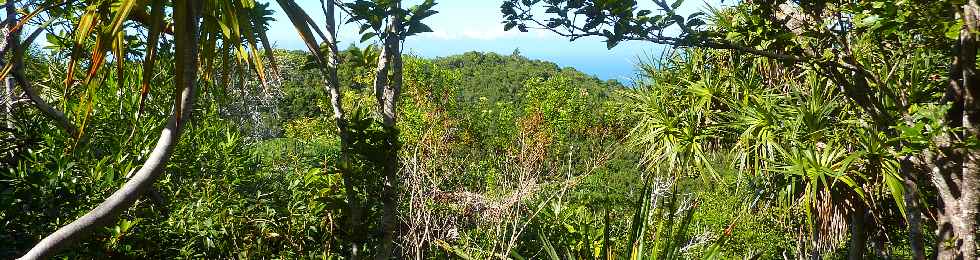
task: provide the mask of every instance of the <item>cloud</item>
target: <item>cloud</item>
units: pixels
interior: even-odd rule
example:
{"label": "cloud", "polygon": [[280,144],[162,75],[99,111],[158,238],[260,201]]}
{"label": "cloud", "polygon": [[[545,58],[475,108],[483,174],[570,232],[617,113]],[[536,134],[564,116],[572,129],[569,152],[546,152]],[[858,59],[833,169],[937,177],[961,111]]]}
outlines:
{"label": "cloud", "polygon": [[422,34],[424,37],[442,40],[452,40],[460,38],[456,35],[456,34],[442,30],[433,30],[433,32],[430,32]]}
{"label": "cloud", "polygon": [[519,36],[519,31],[512,30],[510,31],[504,31],[501,26],[494,28],[467,28],[462,30],[462,35],[467,38],[473,39],[484,40],[493,40],[503,38],[511,38]]}
{"label": "cloud", "polygon": [[433,30],[433,32],[422,34],[423,37],[440,40],[456,40],[460,39],[481,40],[493,40],[519,38],[524,37],[543,38],[554,37],[550,32],[539,30],[533,30],[526,33],[518,31],[518,30],[504,31],[502,25],[498,26],[464,27],[463,28],[454,30],[449,30],[437,28]]}

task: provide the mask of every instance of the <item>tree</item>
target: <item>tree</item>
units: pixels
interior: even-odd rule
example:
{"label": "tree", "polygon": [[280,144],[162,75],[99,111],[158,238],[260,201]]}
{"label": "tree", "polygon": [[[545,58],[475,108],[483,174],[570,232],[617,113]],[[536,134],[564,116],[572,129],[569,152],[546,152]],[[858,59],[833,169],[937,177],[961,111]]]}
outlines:
{"label": "tree", "polygon": [[[974,162],[980,151],[970,145],[980,134],[973,122],[980,108],[974,101],[977,96],[976,67],[976,32],[978,11],[976,1],[956,3],[870,1],[857,3],[834,1],[803,2],[757,1],[743,3],[731,8],[730,16],[725,10],[712,10],[716,18],[714,24],[708,26],[703,11],[684,17],[678,11],[682,2],[653,1],[657,10],[640,9],[635,1],[527,1],[507,0],[501,6],[506,30],[544,29],[572,39],[593,36],[604,37],[610,49],[623,41],[634,40],[680,47],[691,47],[726,50],[772,59],[787,66],[813,70],[841,87],[841,92],[870,119],[872,129],[886,134],[887,145],[894,151],[887,160],[901,163],[900,176],[905,184],[904,197],[896,195],[896,203],[905,207],[914,259],[924,259],[920,218],[924,205],[919,205],[919,185],[927,184],[938,190],[941,204],[935,206],[939,238],[935,246],[939,259],[976,258],[977,211],[980,206],[980,178]],[[945,98],[940,100],[913,95],[924,90],[913,86],[892,84],[889,71],[872,70],[873,61],[866,58],[855,43],[869,37],[895,47],[878,47],[910,50],[925,47],[949,50],[951,61]],[[950,108],[940,120],[943,129],[927,130],[920,127],[927,122],[915,115],[916,108],[929,104],[948,104]]]}
{"label": "tree", "polygon": [[[309,18],[294,2],[279,0],[286,13],[294,13],[292,21],[306,43],[319,67],[324,70],[334,116],[341,137],[342,157],[346,157],[351,143],[346,117],[341,102],[340,80],[337,75],[340,59],[340,52],[337,46],[335,13],[336,5],[340,5],[351,16],[347,23],[359,22],[362,43],[376,36],[382,42],[375,72],[374,87],[377,109],[387,133],[387,152],[383,166],[382,197],[384,208],[382,223],[383,238],[380,246],[375,255],[377,259],[389,259],[394,249],[393,243],[397,221],[397,206],[398,136],[395,124],[397,120],[397,101],[401,92],[402,76],[401,42],[408,36],[432,30],[427,26],[421,23],[423,19],[437,12],[431,9],[436,3],[430,0],[409,9],[403,9],[400,1],[360,1],[344,4],[332,1],[320,1],[326,20],[327,34],[322,33]],[[354,222],[360,219],[360,207],[354,191],[352,176],[345,174],[345,180],[350,210],[350,233],[354,233]],[[312,32],[316,32],[324,41],[328,54],[327,58],[323,56]],[[351,258],[358,258],[358,248],[356,244],[352,245]]]}
{"label": "tree", "polygon": [[[315,22],[293,1],[278,0],[280,5],[286,13],[290,14],[291,21],[310,51],[319,70],[325,75],[324,82],[330,97],[330,102],[333,112],[333,116],[340,139],[341,155],[341,164],[346,165],[349,160],[351,142],[348,128],[348,120],[341,102],[343,98],[340,88],[340,83],[337,72],[340,62],[336,31],[335,1],[321,1],[322,10],[324,14],[326,30],[325,34],[317,27]],[[341,169],[344,180],[348,206],[348,232],[353,235],[356,231],[357,223],[361,218],[361,207],[354,186],[354,176],[346,169]],[[351,248],[350,257],[358,260],[360,252],[358,241],[351,241]],[[326,47],[327,53],[325,58],[320,48],[324,44]],[[322,45],[316,40],[317,35],[323,40]],[[317,34],[313,34],[314,30]]]}
{"label": "tree", "polygon": [[349,21],[365,21],[360,30],[362,41],[377,36],[382,45],[375,72],[374,87],[378,113],[380,114],[387,138],[386,142],[387,152],[383,166],[382,188],[383,214],[381,223],[383,236],[379,250],[375,256],[376,259],[389,259],[394,253],[393,242],[396,236],[399,180],[398,175],[398,157],[400,148],[396,124],[398,102],[403,82],[403,68],[401,44],[408,36],[431,31],[427,25],[423,24],[422,20],[438,12],[432,9],[436,3],[432,0],[427,0],[420,4],[407,9],[402,8],[400,0],[391,1],[376,0],[372,2],[362,1],[347,4],[352,16]]}

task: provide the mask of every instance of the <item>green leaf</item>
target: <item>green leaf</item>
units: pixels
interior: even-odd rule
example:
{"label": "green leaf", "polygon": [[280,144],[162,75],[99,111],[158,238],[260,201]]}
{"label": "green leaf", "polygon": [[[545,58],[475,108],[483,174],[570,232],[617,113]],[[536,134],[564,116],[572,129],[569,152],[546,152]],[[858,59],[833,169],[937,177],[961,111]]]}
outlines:
{"label": "green leaf", "polygon": [[559,260],[561,259],[558,255],[552,244],[543,233],[544,232],[539,231],[538,234],[538,238],[542,243],[545,251],[550,259],[555,260]]}
{"label": "green leaf", "polygon": [[507,31],[511,30],[512,28],[516,26],[516,23],[514,22],[506,22],[504,26],[504,30]]}
{"label": "green leaf", "polygon": [[372,32],[367,32],[363,34],[360,39],[361,42],[365,42],[376,36],[376,33]]}
{"label": "green leaf", "polygon": [[962,20],[957,20],[956,22],[948,25],[947,26],[946,30],[945,35],[948,39],[953,39],[951,40],[959,39],[960,33],[962,31],[963,25],[964,25]]}

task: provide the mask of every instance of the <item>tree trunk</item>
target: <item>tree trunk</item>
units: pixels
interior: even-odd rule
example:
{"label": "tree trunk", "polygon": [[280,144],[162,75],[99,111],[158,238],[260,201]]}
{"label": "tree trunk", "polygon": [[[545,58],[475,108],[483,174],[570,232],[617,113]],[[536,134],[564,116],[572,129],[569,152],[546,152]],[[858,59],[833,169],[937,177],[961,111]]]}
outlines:
{"label": "tree trunk", "polygon": [[[960,43],[960,63],[962,82],[964,109],[962,123],[967,140],[975,140],[980,137],[980,83],[977,73],[976,63],[977,47],[977,31],[980,27],[980,7],[975,0],[970,0],[963,6],[962,15],[965,26],[961,32]],[[977,259],[976,252],[976,240],[977,212],[980,205],[980,197],[977,196],[980,191],[980,149],[968,148],[964,154],[962,169],[958,176],[953,173],[954,183],[958,183],[959,197],[950,203],[960,203],[957,216],[950,219],[957,239],[955,246],[960,247],[959,254],[963,259]]]}
{"label": "tree trunk", "polygon": [[848,259],[855,260],[864,259],[866,251],[868,238],[868,231],[867,227],[868,215],[867,208],[863,203],[859,202],[854,212],[851,217],[850,230],[851,234],[850,243],[848,251]]}
{"label": "tree trunk", "polygon": [[[3,102],[5,119],[7,128],[11,129],[14,127],[13,116],[14,90],[13,90],[15,83],[14,78],[9,74],[5,79],[4,97]],[[16,17],[14,12],[10,12],[15,2],[16,1],[7,1],[5,9],[8,17],[3,20],[9,22],[7,28],[3,28],[5,31],[3,45],[0,52],[0,68],[5,67],[3,59],[9,48],[10,32],[13,25],[13,21]]]}
{"label": "tree trunk", "polygon": [[[321,5],[325,18],[326,33],[324,36],[329,50],[326,63],[326,80],[327,90],[330,95],[330,102],[333,112],[333,117],[336,124],[341,146],[340,165],[341,174],[344,181],[346,197],[348,201],[348,233],[352,238],[359,233],[360,222],[362,218],[360,200],[357,195],[352,174],[347,166],[351,158],[349,154],[351,142],[347,126],[346,115],[342,105],[343,96],[340,90],[340,83],[337,72],[340,60],[337,42],[335,10],[334,2],[321,0]],[[360,239],[351,239],[351,245],[350,259],[360,259]]]}
{"label": "tree trunk", "polygon": [[[388,25],[385,40],[385,49],[381,56],[389,56],[383,59],[390,62],[392,73],[390,80],[381,90],[382,101],[379,105],[386,133],[388,151],[383,166],[383,184],[382,199],[383,203],[382,228],[383,237],[376,259],[389,259],[394,253],[393,243],[396,233],[397,223],[398,191],[400,182],[397,175],[398,169],[398,151],[399,147],[397,125],[397,103],[401,88],[402,80],[402,63],[400,45],[399,29],[401,25],[400,16],[394,13],[401,8],[400,1],[394,1],[389,10]],[[379,90],[376,84],[376,91]]]}
{"label": "tree trunk", "polygon": [[380,47],[374,82],[374,92],[377,103],[379,114],[383,114],[384,98],[383,94],[385,88],[388,83],[389,65],[390,50],[388,47],[388,41],[386,38]]}
{"label": "tree trunk", "polygon": [[904,199],[906,207],[906,212],[908,224],[909,242],[912,252],[913,260],[924,260],[925,258],[922,232],[921,209],[919,205],[917,196],[918,192],[918,189],[915,181],[910,178],[911,174],[906,174],[906,179],[904,183],[905,188]]}
{"label": "tree trunk", "polygon": [[949,222],[947,214],[943,213],[938,213],[936,219],[937,228],[935,232],[936,237],[935,252],[935,259],[945,260],[950,259],[956,259],[957,252],[955,247],[949,243],[956,240],[952,226]]}
{"label": "tree trunk", "polygon": [[200,14],[200,1],[175,1],[174,14],[175,21],[176,65],[175,81],[179,89],[175,101],[173,114],[166,124],[156,145],[139,171],[119,189],[97,207],[71,223],[59,229],[42,240],[20,259],[45,259],[53,256],[61,250],[82,238],[113,223],[122,212],[132,206],[143,191],[148,189],[163,171],[178,142],[182,129],[189,119],[193,108],[197,76],[197,30]]}
{"label": "tree trunk", "polygon": [[906,156],[899,159],[900,167],[900,172],[905,190],[903,195],[906,211],[906,219],[908,227],[910,251],[914,260],[925,260],[925,255],[922,229],[922,207],[919,203],[919,197],[918,180],[915,176],[922,176],[934,167],[927,166],[931,160],[927,160],[925,156],[932,156],[930,152],[919,157],[913,156]]}
{"label": "tree trunk", "polygon": [[[14,78],[10,76],[5,78],[4,104],[4,111],[6,118],[6,124],[7,128],[12,129],[14,128],[13,108],[14,98],[14,90],[13,92],[14,84]],[[0,67],[4,66],[0,62]]]}
{"label": "tree trunk", "polygon": [[[940,197],[941,207],[937,215],[937,259],[977,259],[976,250],[977,212],[980,205],[980,170],[980,150],[968,147],[953,149],[950,159],[940,158],[936,161],[949,162],[949,165],[939,163],[931,175],[931,179]],[[953,106],[948,113],[947,119],[951,127],[960,127],[961,131],[947,139],[952,140],[975,140],[980,137],[980,79],[977,75],[976,63],[977,47],[977,31],[980,27],[980,8],[975,0],[970,0],[959,9],[959,15],[964,25],[960,32],[959,40],[954,51],[956,55],[953,62],[948,93],[952,95]]]}

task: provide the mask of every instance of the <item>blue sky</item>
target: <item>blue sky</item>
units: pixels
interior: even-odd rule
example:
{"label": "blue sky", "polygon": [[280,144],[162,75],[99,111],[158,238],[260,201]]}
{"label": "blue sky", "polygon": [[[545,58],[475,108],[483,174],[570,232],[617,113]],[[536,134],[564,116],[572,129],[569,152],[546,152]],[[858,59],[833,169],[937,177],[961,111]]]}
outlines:
{"label": "blue sky", "polygon": [[[435,9],[440,12],[425,21],[434,31],[410,37],[406,40],[405,52],[426,57],[440,57],[472,51],[495,52],[509,55],[514,49],[519,49],[524,56],[531,58],[552,61],[563,67],[572,67],[603,79],[616,79],[627,83],[634,73],[635,64],[641,59],[660,54],[663,46],[642,42],[625,42],[609,51],[601,38],[584,38],[571,42],[557,35],[541,30],[522,33],[516,30],[504,31],[499,7],[502,1],[498,0],[438,0]],[[305,49],[292,26],[274,2],[272,7],[277,13],[268,35],[277,47],[289,49]],[[341,48],[359,40],[356,34],[356,24],[341,25],[339,36]],[[311,0],[296,1],[317,21],[322,24],[323,18],[318,0]],[[408,0],[404,5],[409,6],[418,1]],[[685,3],[685,7],[694,5]]]}

